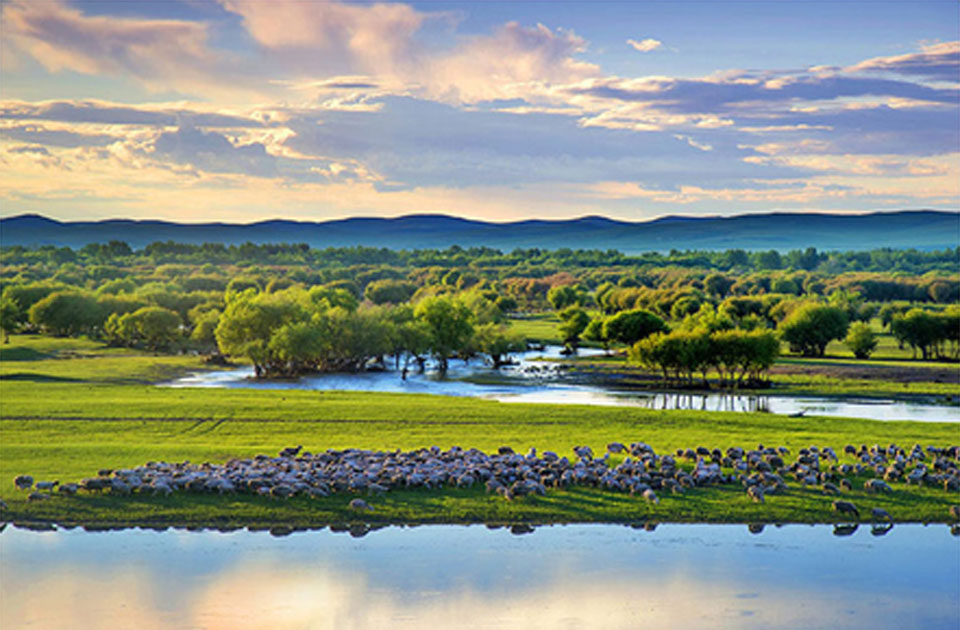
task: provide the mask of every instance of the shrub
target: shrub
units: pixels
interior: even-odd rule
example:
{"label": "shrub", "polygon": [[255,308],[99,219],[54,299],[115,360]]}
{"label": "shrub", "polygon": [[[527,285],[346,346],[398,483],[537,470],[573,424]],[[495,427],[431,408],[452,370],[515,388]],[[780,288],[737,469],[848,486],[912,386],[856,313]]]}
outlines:
{"label": "shrub", "polygon": [[878,341],[875,335],[868,324],[861,322],[857,322],[851,326],[844,342],[847,347],[853,352],[856,358],[861,359],[867,359],[877,347]]}

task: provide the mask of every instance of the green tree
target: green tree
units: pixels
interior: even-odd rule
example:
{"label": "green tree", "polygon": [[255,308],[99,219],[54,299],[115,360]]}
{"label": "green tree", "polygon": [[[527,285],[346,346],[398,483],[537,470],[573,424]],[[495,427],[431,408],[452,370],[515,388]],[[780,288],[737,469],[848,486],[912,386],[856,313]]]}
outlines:
{"label": "green tree", "polygon": [[430,335],[430,350],[438,362],[440,373],[447,372],[449,357],[466,346],[473,334],[473,314],[461,301],[445,296],[425,298],[416,307],[414,314],[416,319],[424,323]]}
{"label": "green tree", "polygon": [[133,312],[122,316],[121,320],[125,318],[132,320],[140,339],[149,348],[155,350],[167,348],[180,337],[181,320],[179,315],[174,311],[160,307],[151,306],[139,309]]}
{"label": "green tree", "polygon": [[273,331],[267,345],[267,349],[276,364],[273,371],[279,371],[282,375],[291,377],[312,369],[316,369],[317,362],[324,352],[323,329],[313,321],[293,321],[281,325]]}
{"label": "green tree", "polygon": [[91,333],[103,325],[105,315],[94,297],[84,293],[68,291],[61,291],[49,295],[31,306],[28,313],[30,323],[52,334],[59,336],[65,336],[86,333]]}
{"label": "green tree", "polygon": [[947,333],[940,318],[936,315],[919,308],[913,308],[903,315],[894,315],[891,328],[894,335],[901,343],[906,343],[912,347],[916,356],[916,350],[920,350],[923,359],[929,359],[936,351],[937,345],[946,339]]}
{"label": "green tree", "polygon": [[693,295],[686,295],[675,301],[670,308],[670,316],[675,320],[681,320],[689,315],[697,313],[703,304],[700,299]]}
{"label": "green tree", "polygon": [[856,358],[861,359],[868,359],[878,345],[878,341],[869,324],[862,322],[856,322],[851,326],[847,335],[844,341],[845,345],[853,352]]}
{"label": "green tree", "polygon": [[475,335],[476,344],[478,349],[489,356],[494,368],[498,368],[505,364],[510,353],[519,352],[525,349],[526,345],[524,340],[521,336],[508,332],[507,327],[490,322],[477,327]]}
{"label": "green tree", "polygon": [[704,280],[704,288],[707,292],[720,298],[724,298],[736,281],[724,275],[715,273],[707,276]]}
{"label": "green tree", "polygon": [[389,303],[396,304],[408,301],[412,297],[416,290],[416,286],[409,282],[391,279],[382,279],[371,282],[367,285],[364,292],[365,298],[376,304],[384,304]]}
{"label": "green tree", "polygon": [[221,313],[219,309],[213,309],[198,313],[193,319],[193,328],[190,335],[191,340],[207,347],[216,347],[216,338],[215,333]]}
{"label": "green tree", "polygon": [[547,299],[555,310],[559,311],[571,306],[584,304],[585,295],[582,291],[578,291],[576,287],[570,285],[554,286],[547,292]]}
{"label": "green tree", "polygon": [[590,318],[585,311],[576,306],[569,306],[560,312],[561,323],[558,328],[562,338],[564,345],[572,349],[576,349],[579,344],[580,337],[590,322]]}
{"label": "green tree", "polygon": [[0,329],[3,333],[4,343],[9,343],[10,335],[19,328],[21,319],[21,312],[19,307],[12,299],[5,295],[0,298]]}
{"label": "green tree", "polygon": [[606,319],[603,325],[603,336],[612,341],[631,346],[641,339],[654,333],[667,331],[667,327],[664,321],[656,315],[646,310],[638,309],[627,311],[623,311]]}
{"label": "green tree", "polygon": [[288,323],[308,321],[309,313],[301,298],[284,292],[269,294],[256,294],[252,292],[243,292],[229,300],[215,330],[215,335],[220,352],[226,355],[247,356],[253,364],[257,377],[267,376],[270,372],[272,360],[268,345],[275,330]]}
{"label": "green tree", "polygon": [[597,317],[590,320],[582,335],[586,340],[601,344],[605,352],[609,352],[610,340],[604,334],[604,317]]}
{"label": "green tree", "polygon": [[809,303],[794,310],[780,325],[778,329],[783,339],[789,344],[792,351],[808,356],[822,357],[829,342],[835,339],[842,339],[846,336],[848,328],[848,319],[842,308],[814,303]]}

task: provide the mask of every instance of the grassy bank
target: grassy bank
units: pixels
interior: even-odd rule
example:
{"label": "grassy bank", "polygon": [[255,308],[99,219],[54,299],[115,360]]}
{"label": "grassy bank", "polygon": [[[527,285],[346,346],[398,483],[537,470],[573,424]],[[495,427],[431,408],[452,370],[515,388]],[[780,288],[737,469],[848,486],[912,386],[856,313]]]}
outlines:
{"label": "grassy bank", "polygon": [[[261,453],[274,454],[284,447],[301,444],[314,452],[328,448],[412,449],[431,445],[475,447],[489,452],[504,444],[522,452],[534,447],[570,455],[572,446],[585,443],[601,453],[610,441],[645,441],[661,452],[700,445],[724,449],[730,446],[783,445],[794,451],[813,444],[841,449],[846,444],[946,445],[958,442],[957,425],[807,417],[789,418],[767,414],[664,411],[629,408],[509,404],[474,399],[417,395],[235,389],[170,389],[147,384],[202,365],[193,357],[155,357],[129,351],[104,349],[87,342],[18,338],[0,353],[0,497],[8,503],[7,519],[47,519],[65,522],[203,524],[268,524],[307,525],[356,519],[346,506],[350,496],[283,501],[241,496],[110,497],[86,496],[31,503],[11,483],[17,473],[66,482],[94,475],[98,469],[136,466],[151,460],[214,462]],[[369,499],[378,509],[363,519],[376,522],[628,521],[646,518],[667,521],[754,522],[830,522],[830,496],[791,484],[791,491],[759,505],[750,502],[742,489],[732,487],[695,489],[682,496],[665,495],[655,507],[631,496],[581,488],[510,502],[473,490],[395,492]],[[897,486],[894,494],[875,498],[856,490],[845,497],[864,507],[884,507],[900,521],[946,521],[948,505],[958,499],[938,489]]]}

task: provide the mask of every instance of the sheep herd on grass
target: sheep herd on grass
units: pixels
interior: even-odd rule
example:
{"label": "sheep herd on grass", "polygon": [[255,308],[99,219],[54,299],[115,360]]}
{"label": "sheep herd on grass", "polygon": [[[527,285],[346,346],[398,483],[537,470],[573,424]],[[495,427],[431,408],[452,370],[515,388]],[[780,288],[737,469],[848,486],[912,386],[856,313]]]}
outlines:
{"label": "sheep herd on grass", "polygon": [[[802,447],[791,461],[789,448],[777,447],[710,449],[702,446],[660,455],[648,444],[612,442],[603,457],[596,457],[589,446],[575,446],[571,457],[531,449],[525,456],[504,445],[495,454],[455,446],[445,451],[436,446],[406,452],[352,449],[305,452],[299,447],[283,449],[276,458],[266,455],[228,460],[225,464],[151,462],[131,469],[101,469],[98,475],[73,483],[34,480],[28,475],[17,476],[13,482],[20,491],[32,490],[29,501],[49,500],[54,489],[61,495],[88,493],[171,495],[175,493],[249,494],[279,499],[301,496],[314,498],[342,494],[374,496],[400,489],[471,488],[481,486],[508,501],[531,495],[545,496],[549,490],[585,486],[632,494],[651,504],[659,504],[662,494],[681,495],[694,488],[712,486],[744,487],[747,498],[759,504],[788,491],[790,482],[834,496],[853,490],[852,477],[869,477],[862,485],[865,493],[891,493],[895,482],[942,488],[949,492],[960,492],[960,447],[882,446],[846,446],[843,453],[856,463],[841,463],[832,447]],[[861,518],[860,510],[852,502],[838,499],[831,504],[838,517]],[[355,511],[371,511],[375,508],[357,495],[347,504]],[[876,507],[870,512],[873,522],[893,522],[886,511]],[[951,517],[960,521],[960,506],[951,506]]]}

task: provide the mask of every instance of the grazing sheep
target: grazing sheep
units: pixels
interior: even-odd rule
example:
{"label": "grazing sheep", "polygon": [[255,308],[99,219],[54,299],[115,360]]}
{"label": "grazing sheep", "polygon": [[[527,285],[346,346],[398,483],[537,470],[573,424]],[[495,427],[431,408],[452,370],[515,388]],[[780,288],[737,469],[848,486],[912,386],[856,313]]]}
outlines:
{"label": "grazing sheep", "polygon": [[36,482],[35,487],[39,491],[52,492],[57,485],[59,485],[59,480],[54,481],[40,481]]}
{"label": "grazing sheep", "polygon": [[878,479],[870,479],[864,483],[864,490],[869,493],[892,493],[892,488],[885,482]]}
{"label": "grazing sheep", "polygon": [[588,446],[576,446],[572,448],[574,452],[580,459],[586,459],[588,460],[593,458],[593,453],[592,449]]}
{"label": "grazing sheep", "polygon": [[[762,504],[766,496],[788,490],[784,478],[789,476],[832,495],[852,488],[851,480],[841,477],[853,471],[849,465],[833,465],[830,447],[799,449],[797,460],[784,466],[785,449],[762,446],[749,450],[738,447],[711,450],[704,446],[678,449],[678,455],[659,455],[646,443],[631,443],[628,449],[618,442],[610,442],[603,457],[595,460],[590,447],[576,446],[574,459],[547,452],[522,455],[505,446],[493,453],[454,446],[445,451],[436,446],[409,451],[377,451],[351,448],[308,453],[299,447],[283,450],[278,458],[266,455],[230,459],[225,464],[156,461],[126,470],[102,470],[99,477],[85,479],[77,484],[59,484],[61,494],[72,494],[73,487],[85,491],[107,490],[125,495],[149,492],[153,494],[231,492],[252,495],[282,497],[298,495],[321,497],[347,492],[383,493],[405,488],[437,489],[458,486],[465,488],[481,485],[507,499],[546,494],[548,488],[591,487],[633,494],[657,505],[660,494],[719,485],[743,484],[750,499]],[[865,445],[857,452],[865,458],[857,470],[868,477],[890,473],[906,475],[918,455],[897,450],[893,455],[887,447],[868,450]],[[952,454],[943,448],[926,455],[928,461],[913,468],[926,471],[924,482],[936,488],[960,484],[960,472]],[[867,492],[893,492],[889,485],[877,477],[864,485]],[[53,490],[58,482],[40,482],[38,490]],[[620,454],[629,451],[623,461],[611,462],[610,452]],[[23,479],[17,487],[33,488],[33,479]],[[694,462],[692,468],[681,465],[680,458]]]}
{"label": "grazing sheep", "polygon": [[349,504],[350,508],[357,511],[374,511],[374,508],[362,499],[356,498],[351,500]]}
{"label": "grazing sheep", "polygon": [[21,490],[30,489],[33,485],[33,477],[28,475],[19,475],[14,479],[14,483],[17,488]]}
{"label": "grazing sheep", "polygon": [[874,507],[871,512],[873,522],[877,522],[883,520],[885,520],[891,523],[894,521],[891,516],[885,509]]}
{"label": "grazing sheep", "polygon": [[28,501],[32,502],[41,501],[45,500],[50,498],[50,495],[44,493],[36,492],[32,492],[28,497]]}
{"label": "grazing sheep", "polygon": [[59,486],[58,491],[59,493],[69,495],[76,495],[78,488],[78,484],[74,483],[68,483]]}
{"label": "grazing sheep", "polygon": [[81,480],[79,484],[80,488],[92,492],[101,492],[107,487],[108,483],[106,479],[98,477],[96,478],[89,478]]}
{"label": "grazing sheep", "polygon": [[949,514],[956,520],[960,521],[960,505],[951,505],[949,509]]}
{"label": "grazing sheep", "polygon": [[858,520],[860,519],[859,511],[853,503],[846,501],[837,500],[832,502],[833,510],[840,514],[854,514]]}
{"label": "grazing sheep", "polygon": [[303,448],[301,444],[296,447],[291,447],[285,448],[280,452],[279,456],[283,458],[295,458]]}

